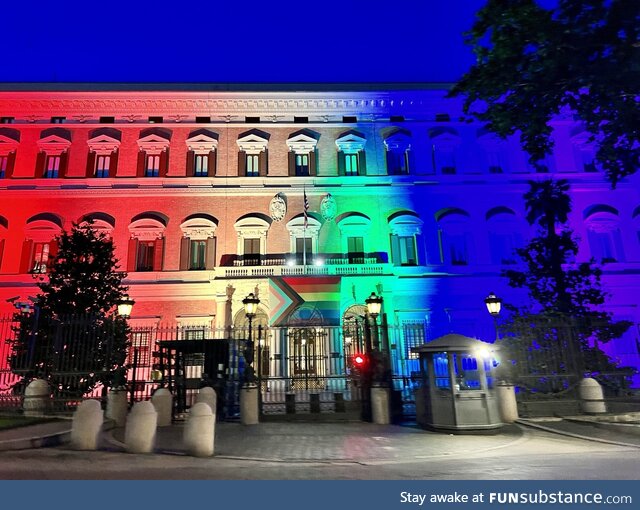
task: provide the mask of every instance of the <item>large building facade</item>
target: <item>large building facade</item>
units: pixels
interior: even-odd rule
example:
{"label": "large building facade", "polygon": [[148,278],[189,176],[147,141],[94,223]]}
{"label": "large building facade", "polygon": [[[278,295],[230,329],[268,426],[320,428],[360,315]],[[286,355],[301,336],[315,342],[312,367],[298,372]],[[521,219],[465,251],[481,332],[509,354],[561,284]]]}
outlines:
{"label": "large building facade", "polygon": [[[570,222],[580,240],[580,260],[595,259],[604,266],[604,285],[612,296],[605,306],[618,318],[635,323],[627,334],[604,348],[623,365],[638,366],[638,289],[640,285],[640,193],[638,177],[628,178],[613,191],[593,163],[593,150],[582,127],[571,118],[559,118],[554,124],[555,152],[547,159],[548,174],[537,174],[515,140],[500,140],[477,124],[464,121],[459,101],[445,99],[446,91],[435,88],[358,91],[323,86],[310,91],[138,90],[130,90],[9,91],[0,92],[0,310],[12,312],[11,298],[26,299],[36,293],[34,276],[45,274],[56,249],[55,236],[73,224],[89,221],[112,237],[135,304],[131,324],[143,327],[166,323],[223,328],[245,324],[242,300],[252,291],[260,300],[258,319],[267,327],[310,325],[342,328],[344,335],[328,338],[327,354],[342,351],[348,338],[348,322],[364,314],[365,299],[373,292],[383,297],[383,309],[394,363],[411,358],[410,347],[452,331],[484,339],[495,339],[494,323],[484,307],[485,296],[493,291],[507,302],[521,303],[526,297],[510,288],[500,272],[517,261],[513,253],[533,232],[524,219],[523,196],[529,180],[554,177],[570,180],[573,205]],[[267,338],[273,361],[295,346]]]}

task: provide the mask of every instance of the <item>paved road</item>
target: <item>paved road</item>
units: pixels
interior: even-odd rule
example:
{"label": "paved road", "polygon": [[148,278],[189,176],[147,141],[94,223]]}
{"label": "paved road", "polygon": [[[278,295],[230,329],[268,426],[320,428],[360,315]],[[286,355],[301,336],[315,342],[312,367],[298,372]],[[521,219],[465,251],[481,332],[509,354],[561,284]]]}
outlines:
{"label": "paved road", "polygon": [[[282,479],[286,480],[335,479],[471,479],[490,480],[515,479],[640,479],[640,449],[560,436],[542,431],[518,428],[497,436],[450,436],[391,426],[386,427],[363,424],[325,426],[313,424],[267,426],[263,424],[252,430],[236,424],[227,424],[217,431],[216,457],[200,460],[177,453],[135,455],[116,451],[76,452],[63,447],[18,451],[0,452],[0,479]],[[230,438],[235,437],[233,444],[246,444],[246,449],[255,453],[251,459],[231,454],[243,451],[231,447]],[[163,431],[165,444],[179,430]],[[270,451],[279,453],[283,460],[276,460]],[[350,432],[339,437],[335,434],[341,430]],[[228,445],[220,444],[222,438],[227,438]],[[117,450],[117,443],[110,442],[110,447]]]}

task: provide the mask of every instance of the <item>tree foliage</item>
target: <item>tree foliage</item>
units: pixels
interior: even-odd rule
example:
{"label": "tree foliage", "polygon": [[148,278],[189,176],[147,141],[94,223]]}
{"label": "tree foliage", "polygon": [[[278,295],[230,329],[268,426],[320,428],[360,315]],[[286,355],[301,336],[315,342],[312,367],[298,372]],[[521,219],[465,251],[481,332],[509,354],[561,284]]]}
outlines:
{"label": "tree foliage", "polygon": [[[614,370],[615,366],[600,349],[599,345],[621,336],[630,326],[630,322],[614,320],[613,315],[602,307],[609,295],[603,290],[601,280],[602,270],[592,261],[577,263],[578,245],[575,237],[566,224],[571,208],[569,193],[569,183],[565,180],[530,181],[530,190],[524,195],[528,223],[535,226],[536,234],[525,246],[517,250],[521,263],[520,267],[503,272],[512,287],[526,289],[529,296],[529,305],[522,307],[508,306],[511,315],[504,327],[519,336],[526,335],[530,332],[537,351],[552,353],[555,358],[564,360],[563,369],[591,373]],[[543,359],[539,354],[532,355],[530,349],[527,354]],[[547,359],[542,363],[550,367]]]}
{"label": "tree foliage", "polygon": [[619,180],[636,172],[640,166],[640,3],[636,0],[558,0],[552,8],[545,8],[534,0],[489,0],[479,12],[467,39],[476,54],[477,62],[452,89],[450,96],[464,96],[464,111],[485,122],[488,129],[503,137],[518,133],[523,147],[530,155],[530,161],[537,167],[553,147],[551,120],[561,114],[574,114],[582,122],[595,149],[595,159],[614,187]]}
{"label": "tree foliage", "polygon": [[127,288],[121,284],[127,273],[119,272],[112,240],[91,226],[73,226],[70,232],[63,232],[57,239],[59,251],[50,265],[48,274],[38,276],[39,293],[34,299],[34,311],[29,315],[18,314],[17,319],[19,326],[13,348],[11,363],[13,371],[24,375],[27,380],[32,377],[47,378],[57,396],[80,396],[92,390],[99,382],[109,387],[116,381],[123,381],[129,329],[126,320],[115,313],[117,303],[126,295]]}

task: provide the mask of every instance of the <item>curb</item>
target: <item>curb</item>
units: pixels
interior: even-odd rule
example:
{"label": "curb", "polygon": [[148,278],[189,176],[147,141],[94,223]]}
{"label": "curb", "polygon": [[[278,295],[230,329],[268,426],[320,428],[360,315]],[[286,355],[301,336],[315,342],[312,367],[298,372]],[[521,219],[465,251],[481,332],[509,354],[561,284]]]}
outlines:
{"label": "curb", "polygon": [[519,419],[515,422],[523,426],[538,429],[543,431],[565,436],[589,441],[634,448],[640,449],[640,445],[621,441],[616,441],[593,437],[559,430],[551,427],[547,427],[543,425],[539,425],[538,423],[530,422],[526,420]]}
{"label": "curb", "polygon": [[29,449],[59,446],[68,443],[71,437],[71,429],[64,431],[44,436],[26,438],[22,438],[10,440],[0,441],[0,451],[20,450]]}

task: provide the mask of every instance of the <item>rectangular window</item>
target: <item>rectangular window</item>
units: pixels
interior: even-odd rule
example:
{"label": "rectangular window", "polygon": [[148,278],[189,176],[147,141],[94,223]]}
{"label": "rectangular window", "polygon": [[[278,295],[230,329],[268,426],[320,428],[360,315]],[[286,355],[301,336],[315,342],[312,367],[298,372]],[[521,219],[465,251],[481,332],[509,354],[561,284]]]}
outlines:
{"label": "rectangular window", "polygon": [[[129,365],[139,367],[145,367],[150,366],[151,360],[151,350],[152,332],[147,330],[143,331],[135,331],[131,333],[131,346],[129,351],[128,362]],[[139,378],[141,374],[137,374]]]}
{"label": "rectangular window", "polygon": [[160,155],[147,155],[146,160],[145,177],[159,177],[160,161]]}
{"label": "rectangular window", "polygon": [[345,154],[345,175],[350,176],[358,176],[358,154]]}
{"label": "rectangular window", "polygon": [[259,176],[259,154],[246,154],[246,176]]}
{"label": "rectangular window", "polygon": [[417,257],[415,236],[404,236],[392,235],[391,238],[392,257],[395,265],[408,266],[414,266],[418,264]]}
{"label": "rectangular window", "polygon": [[136,261],[136,271],[153,271],[153,265],[155,246],[155,241],[139,241],[138,246]]}
{"label": "rectangular window", "polygon": [[202,270],[206,269],[206,240],[190,240],[190,259],[189,270]]}
{"label": "rectangular window", "polygon": [[14,123],[15,118],[13,117],[0,117],[0,124],[10,124]]}
{"label": "rectangular window", "polygon": [[467,237],[467,234],[452,234],[448,236],[450,261],[451,265],[455,265],[459,266],[468,265]]}
{"label": "rectangular window", "polygon": [[295,246],[296,244],[296,261],[298,265],[302,265],[306,262],[308,264],[312,262],[313,253],[312,252],[312,238],[301,238],[296,238]]}
{"label": "rectangular window", "polygon": [[260,265],[260,238],[244,238],[244,265]]}
{"label": "rectangular window", "polygon": [[105,178],[109,177],[109,171],[111,156],[109,155],[99,155],[96,157],[95,172],[95,177],[101,178]]}
{"label": "rectangular window", "polygon": [[208,175],[208,159],[209,159],[207,154],[196,154],[194,158],[194,176],[199,177],[203,177]]}
{"label": "rectangular window", "polygon": [[354,264],[364,264],[364,237],[348,237],[347,242],[349,263]]}
{"label": "rectangular window", "polygon": [[65,123],[66,119],[65,117],[55,116],[53,117],[51,117],[51,123],[54,124],[60,124]]}
{"label": "rectangular window", "polygon": [[46,273],[48,265],[50,247],[50,243],[34,243],[33,248],[33,255],[31,267],[31,272],[36,273]]}
{"label": "rectangular window", "polygon": [[295,159],[295,168],[296,176],[309,176],[309,154],[296,154]]}
{"label": "rectangular window", "polygon": [[99,117],[99,123],[104,124],[108,124],[115,123],[115,117],[109,116],[103,116]]}
{"label": "rectangular window", "polygon": [[60,155],[47,155],[45,163],[45,169],[43,177],[46,178],[57,178],[59,173],[61,157]]}
{"label": "rectangular window", "polygon": [[5,178],[8,165],[8,156],[4,155],[6,156],[0,156],[0,178]]}

